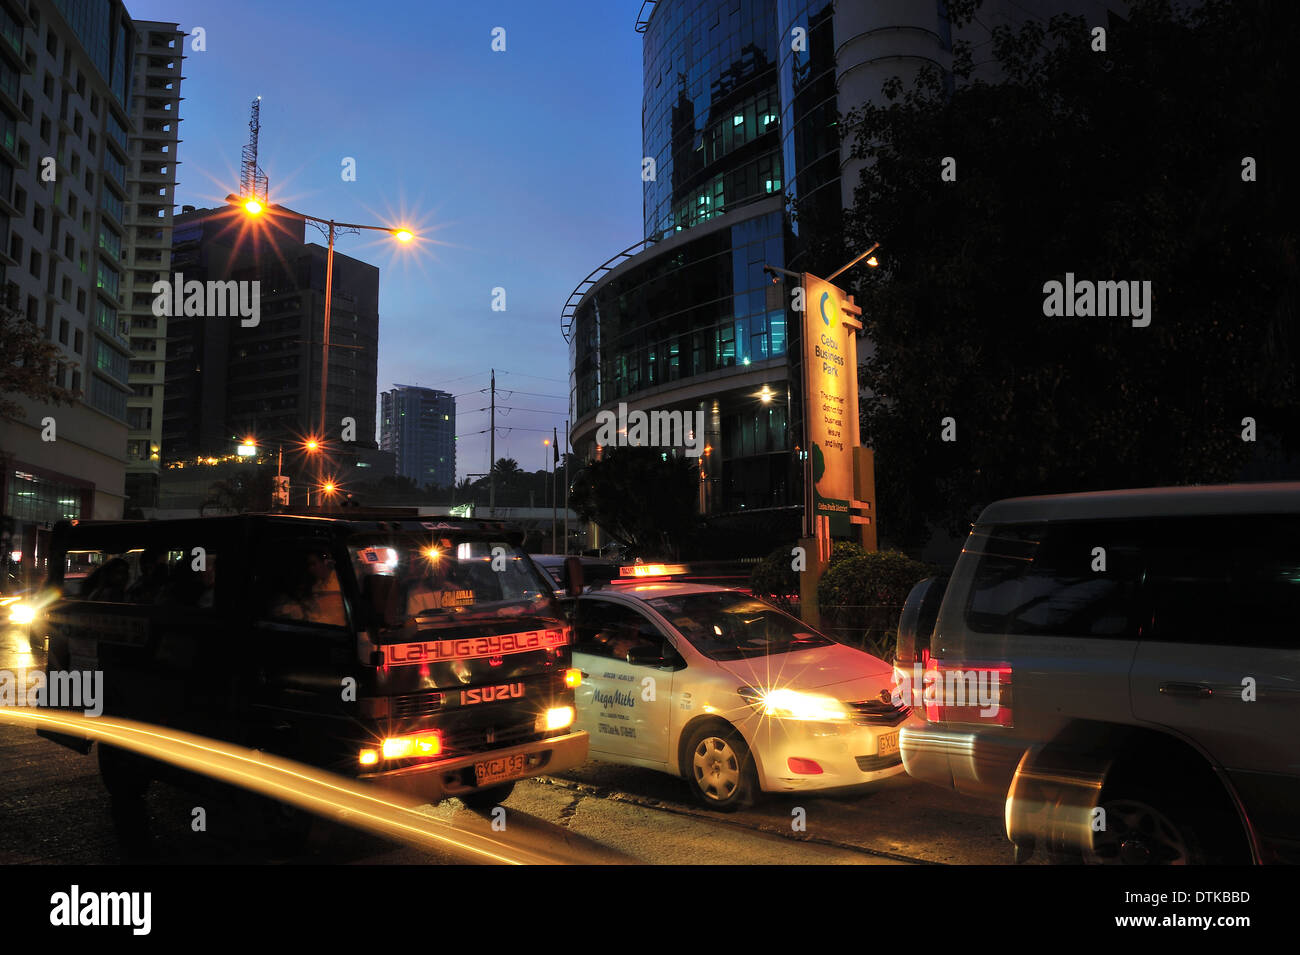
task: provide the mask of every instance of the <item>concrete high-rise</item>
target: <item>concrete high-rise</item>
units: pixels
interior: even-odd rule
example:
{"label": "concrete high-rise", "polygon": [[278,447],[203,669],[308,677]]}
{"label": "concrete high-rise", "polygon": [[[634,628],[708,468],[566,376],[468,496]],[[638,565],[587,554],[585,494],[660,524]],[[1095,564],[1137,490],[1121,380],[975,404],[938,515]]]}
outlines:
{"label": "concrete high-rise", "polygon": [[133,71],[136,65],[137,30],[121,0],[0,0],[0,285],[6,302],[61,350],[64,358],[55,368],[55,382],[80,394],[75,404],[54,407],[12,395],[22,409],[17,420],[0,422],[0,510],[29,571],[41,572],[51,523],[62,518],[119,518],[123,511],[131,350],[127,283],[131,272],[125,259],[137,160],[131,153]]}
{"label": "concrete high-rise", "polygon": [[[170,281],[257,283],[258,319],[246,327],[238,316],[174,315],[167,318],[167,361],[163,407],[162,452],[164,463],[231,456],[243,439],[252,435],[262,447],[294,447],[309,435],[320,435],[320,396],[327,249],[305,241],[305,223],[275,213],[275,206],[253,221],[239,209],[228,207],[184,211],[175,218]],[[327,403],[323,435],[333,449],[375,448],[379,268],[335,251]]]}
{"label": "concrete high-rise", "polygon": [[129,507],[147,507],[157,503],[159,470],[161,466],[166,319],[152,314],[153,284],[170,273],[174,195],[177,177],[183,49],[186,34],[174,23],[135,21],[136,48],[131,110],[133,126],[128,187],[131,201],[125,251],[126,273],[123,311],[129,322],[132,354],[129,379],[126,495]]}
{"label": "concrete high-rise", "polygon": [[397,474],[408,478],[420,486],[431,485],[449,487],[455,485],[456,465],[456,447],[455,440],[456,414],[454,397],[447,392],[415,386],[398,384],[381,396],[381,419],[380,448],[395,454]]}

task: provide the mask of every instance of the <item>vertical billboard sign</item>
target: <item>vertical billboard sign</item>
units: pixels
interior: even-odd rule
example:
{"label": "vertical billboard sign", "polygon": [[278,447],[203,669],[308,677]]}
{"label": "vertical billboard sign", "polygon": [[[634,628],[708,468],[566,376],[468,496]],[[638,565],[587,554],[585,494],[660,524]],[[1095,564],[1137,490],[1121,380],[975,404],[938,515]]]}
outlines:
{"label": "vertical billboard sign", "polygon": [[855,320],[845,318],[845,292],[825,280],[804,272],[804,390],[807,446],[810,466],[806,471],[812,491],[804,497],[811,505],[815,536],[847,537],[851,534],[850,509],[854,494],[853,448],[858,444],[858,395]]}

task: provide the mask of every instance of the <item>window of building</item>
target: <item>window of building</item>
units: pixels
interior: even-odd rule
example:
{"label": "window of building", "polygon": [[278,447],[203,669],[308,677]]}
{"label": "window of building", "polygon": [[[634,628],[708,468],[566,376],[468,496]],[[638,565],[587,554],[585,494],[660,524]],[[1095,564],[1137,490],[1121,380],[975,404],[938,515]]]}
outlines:
{"label": "window of building", "polygon": [[29,273],[37,279],[41,278],[43,262],[42,257],[37,251],[32,250],[30,254],[29,265]]}
{"label": "window of building", "polygon": [[79,355],[83,353],[84,341],[84,332],[79,329],[74,332],[74,351]]}
{"label": "window of building", "polygon": [[59,332],[58,339],[60,344],[67,345],[69,341],[69,322],[65,319],[61,319],[59,323]]}
{"label": "window of building", "polygon": [[33,227],[39,235],[44,235],[45,223],[45,210],[40,204],[35,204],[33,210]]}
{"label": "window of building", "polygon": [[51,143],[51,122],[49,118],[43,115],[40,121],[39,128],[40,139],[47,143]]}

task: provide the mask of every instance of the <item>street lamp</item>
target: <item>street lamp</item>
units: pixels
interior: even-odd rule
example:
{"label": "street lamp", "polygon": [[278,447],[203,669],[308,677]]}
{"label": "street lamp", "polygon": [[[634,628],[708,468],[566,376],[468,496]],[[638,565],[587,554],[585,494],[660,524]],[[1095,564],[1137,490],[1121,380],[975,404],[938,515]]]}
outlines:
{"label": "street lamp", "polygon": [[387,232],[401,243],[410,243],[415,237],[414,233],[405,228],[339,222],[294,211],[281,206],[272,207],[255,197],[241,197],[230,193],[226,198],[227,203],[242,209],[250,216],[257,217],[264,215],[290,218],[310,223],[326,235],[328,243],[323,328],[321,384],[320,399],[320,434],[326,434],[326,402],[328,375],[328,355],[331,322],[332,280],[335,237],[338,233],[357,233],[363,230]]}

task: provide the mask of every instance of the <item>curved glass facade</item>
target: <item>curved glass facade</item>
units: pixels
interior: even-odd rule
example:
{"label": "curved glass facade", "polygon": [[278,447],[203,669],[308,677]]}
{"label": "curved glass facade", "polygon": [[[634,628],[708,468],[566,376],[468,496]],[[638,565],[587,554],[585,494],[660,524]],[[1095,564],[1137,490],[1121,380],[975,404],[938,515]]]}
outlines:
{"label": "curved glass facade", "polygon": [[787,349],[787,317],[781,293],[762,272],[764,264],[783,265],[783,215],[775,210],[693,238],[670,250],[645,252],[638,262],[599,285],[577,308],[571,351],[576,419],[580,421],[602,407],[660,386],[784,356]]}
{"label": "curved glass facade", "polygon": [[[830,0],[662,0],[655,7],[644,38],[643,154],[655,160],[655,177],[644,184],[644,233],[651,246],[598,281],[575,307],[571,328],[573,444],[579,456],[594,456],[595,414],[626,401],[631,408],[703,411],[709,454],[701,460],[701,509],[707,512],[738,511],[800,504],[801,468],[796,453],[800,404],[791,361],[797,366],[797,315],[790,310],[789,283],[774,286],[762,267],[795,268],[801,240],[787,208],[787,193],[811,202],[800,207],[803,228],[838,228],[840,190],[833,7]],[[796,26],[807,32],[796,43]]]}
{"label": "curved glass facade", "polygon": [[781,37],[778,82],[781,110],[781,156],[787,179],[784,190],[798,205],[800,216],[791,222],[793,245],[790,251],[794,269],[800,267],[801,233],[810,229],[826,232],[838,231],[841,217],[839,108],[836,78],[836,47],[833,29],[834,8],[831,0],[777,0],[777,24]]}
{"label": "curved glass facade", "polygon": [[655,177],[644,184],[644,237],[665,237],[748,202],[783,191],[779,134],[780,116],[776,78],[775,0],[665,0],[657,4],[644,38],[643,155],[655,160]]}

